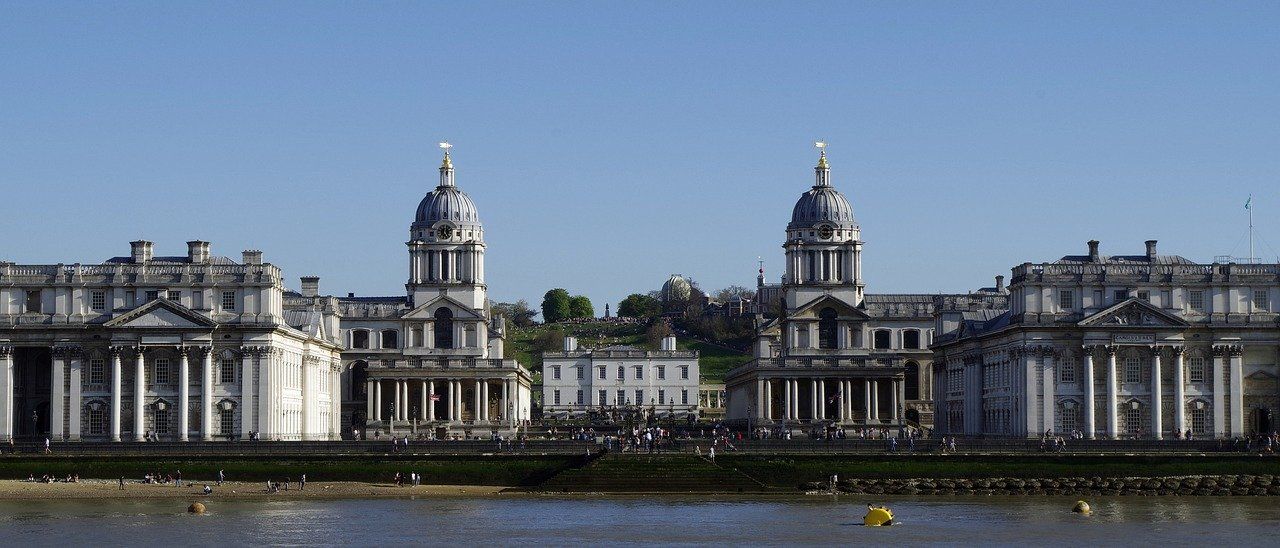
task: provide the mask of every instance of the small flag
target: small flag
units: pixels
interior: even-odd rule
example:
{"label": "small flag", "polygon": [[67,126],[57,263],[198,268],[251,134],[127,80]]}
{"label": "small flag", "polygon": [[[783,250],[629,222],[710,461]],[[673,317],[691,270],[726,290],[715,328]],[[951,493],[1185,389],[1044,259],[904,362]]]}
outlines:
{"label": "small flag", "polygon": [[1247,200],[1244,207],[1247,210],[1251,208],[1251,195]]}

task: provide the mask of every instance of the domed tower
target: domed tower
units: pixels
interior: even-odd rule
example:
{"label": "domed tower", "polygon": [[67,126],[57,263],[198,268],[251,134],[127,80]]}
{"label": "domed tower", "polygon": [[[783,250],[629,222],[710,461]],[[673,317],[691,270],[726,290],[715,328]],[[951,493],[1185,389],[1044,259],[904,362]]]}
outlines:
{"label": "domed tower", "polygon": [[787,290],[787,307],[795,307],[824,294],[836,295],[855,307],[862,304],[864,285],[861,274],[861,249],[860,231],[848,199],[831,185],[829,165],[823,148],[815,170],[815,182],[811,189],[802,195],[794,206],[791,220],[787,227],[787,238],[783,246],[786,251],[786,267],[783,283]]}
{"label": "domed tower", "polygon": [[484,251],[483,229],[474,203],[468,195],[456,186],[454,170],[447,146],[439,171],[439,183],[419,204],[414,221],[411,225],[409,238],[410,272],[406,288],[414,305],[425,303],[438,296],[445,295],[479,311],[485,307],[486,289],[484,278]]}

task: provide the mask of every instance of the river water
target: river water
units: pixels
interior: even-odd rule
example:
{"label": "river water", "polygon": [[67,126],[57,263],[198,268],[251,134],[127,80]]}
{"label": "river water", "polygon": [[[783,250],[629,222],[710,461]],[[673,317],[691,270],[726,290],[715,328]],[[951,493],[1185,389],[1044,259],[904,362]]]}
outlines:
{"label": "river water", "polygon": [[485,498],[259,501],[210,501],[208,515],[186,515],[184,502],[176,500],[105,501],[0,501],[0,546],[175,545],[479,545],[725,545],[939,544],[950,545],[1190,545],[1224,547],[1280,545],[1280,501],[1275,498],[1159,497],[1098,498],[1091,500],[1096,512],[1087,518],[1069,512],[1073,499],[1060,497],[900,498],[886,500],[901,523],[890,528],[861,527],[866,500],[849,496],[776,499],[690,499],[670,497],[622,498],[560,498],[506,496]]}

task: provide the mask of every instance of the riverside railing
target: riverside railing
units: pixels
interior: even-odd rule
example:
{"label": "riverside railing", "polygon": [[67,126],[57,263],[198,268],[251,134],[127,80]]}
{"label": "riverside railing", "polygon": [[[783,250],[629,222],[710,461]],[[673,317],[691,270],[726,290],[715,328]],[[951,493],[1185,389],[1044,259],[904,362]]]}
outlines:
{"label": "riverside railing", "polygon": [[[308,441],[286,442],[260,441],[168,442],[111,442],[89,441],[52,443],[49,457],[163,457],[167,456],[236,457],[386,456],[405,457],[447,455],[527,454],[532,455],[581,455],[599,448],[594,442],[567,440],[531,440],[524,442],[505,440],[501,442],[493,440],[425,441],[411,439],[408,445],[394,445],[388,437],[384,440],[350,441]],[[42,442],[18,442],[12,447],[0,445],[3,452],[0,459],[20,457],[45,456]]]}

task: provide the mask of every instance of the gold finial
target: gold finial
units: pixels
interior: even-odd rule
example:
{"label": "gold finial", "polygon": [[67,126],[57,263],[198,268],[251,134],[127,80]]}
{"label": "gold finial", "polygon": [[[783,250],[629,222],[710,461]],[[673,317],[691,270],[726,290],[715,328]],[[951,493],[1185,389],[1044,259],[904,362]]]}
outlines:
{"label": "gold finial", "polygon": [[815,147],[820,149],[820,157],[819,162],[817,167],[821,169],[827,169],[828,165],[827,160],[825,154],[825,149],[828,144],[824,141],[815,141]]}
{"label": "gold finial", "polygon": [[437,145],[445,151],[444,157],[442,163],[442,168],[451,169],[452,167],[450,155],[450,150],[453,145],[447,142],[441,142]]}

